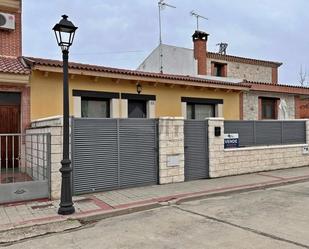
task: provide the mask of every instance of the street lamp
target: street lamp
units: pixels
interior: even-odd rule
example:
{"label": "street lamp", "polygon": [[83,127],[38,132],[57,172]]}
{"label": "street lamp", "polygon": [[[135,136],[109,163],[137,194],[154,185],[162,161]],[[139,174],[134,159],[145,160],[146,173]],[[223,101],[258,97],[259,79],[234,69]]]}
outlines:
{"label": "street lamp", "polygon": [[69,49],[73,42],[75,34],[75,32],[77,29],[72,22],[69,21],[67,15],[63,15],[62,19],[59,23],[55,25],[53,29],[55,33],[58,45],[61,47],[63,58],[63,159],[61,162],[62,167],[61,167],[60,171],[62,175],[61,196],[60,207],[58,210],[58,214],[64,215],[68,215],[74,213],[75,209],[73,205],[72,197],[71,180],[71,174],[72,170],[69,152],[69,102],[68,79],[68,59]]}

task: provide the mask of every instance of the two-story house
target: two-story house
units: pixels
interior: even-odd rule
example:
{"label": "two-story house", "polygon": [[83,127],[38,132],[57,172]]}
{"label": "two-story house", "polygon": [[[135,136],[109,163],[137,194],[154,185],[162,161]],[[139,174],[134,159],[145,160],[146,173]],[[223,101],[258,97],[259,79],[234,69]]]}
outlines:
{"label": "two-story house", "polygon": [[[208,79],[234,82],[236,84],[243,82],[251,85],[250,91],[245,91],[240,94],[240,104],[239,109],[241,119],[249,120],[266,119],[286,119],[303,118],[308,117],[305,109],[307,102],[306,97],[309,92],[307,88],[303,88],[278,84],[278,70],[282,63],[228,55],[224,53],[214,53],[207,50],[208,33],[200,31],[196,31],[193,35],[193,49],[184,48],[162,44],[155,48],[147,58],[142,63],[137,70],[153,72],[159,72],[193,76]],[[188,111],[183,113],[184,117],[190,118],[191,106],[184,103],[182,104],[187,107]]]}

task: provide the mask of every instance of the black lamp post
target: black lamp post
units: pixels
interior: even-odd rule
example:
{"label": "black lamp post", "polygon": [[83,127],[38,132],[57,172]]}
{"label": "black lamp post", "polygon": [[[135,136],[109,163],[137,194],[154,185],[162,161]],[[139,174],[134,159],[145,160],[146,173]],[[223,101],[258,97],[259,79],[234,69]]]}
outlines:
{"label": "black lamp post", "polygon": [[64,15],[63,14],[62,19],[59,23],[55,25],[53,29],[55,33],[58,44],[61,48],[63,56],[63,159],[61,162],[62,167],[61,167],[60,171],[62,175],[61,196],[60,207],[58,210],[58,214],[64,215],[68,215],[74,213],[75,209],[73,205],[72,197],[71,180],[71,174],[72,170],[69,152],[69,102],[68,79],[68,59],[69,49],[73,42],[75,34],[76,28],[73,23],[68,20],[68,16]]}

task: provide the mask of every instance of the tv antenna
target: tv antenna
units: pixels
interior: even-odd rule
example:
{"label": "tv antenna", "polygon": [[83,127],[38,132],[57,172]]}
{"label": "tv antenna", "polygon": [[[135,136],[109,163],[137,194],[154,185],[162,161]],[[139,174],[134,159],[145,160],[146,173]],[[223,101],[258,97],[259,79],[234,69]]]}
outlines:
{"label": "tv antenna", "polygon": [[197,23],[197,29],[195,30],[199,30],[199,18],[201,18],[207,20],[208,20],[208,18],[198,14],[198,13],[193,10],[190,12],[191,16],[192,16],[196,17]]}
{"label": "tv antenna", "polygon": [[177,8],[174,6],[164,2],[166,0],[161,0],[158,2],[159,16],[159,40],[160,56],[160,73],[163,73],[163,59],[162,42],[162,28],[161,15],[161,11],[165,9],[166,7],[175,8]]}
{"label": "tv antenna", "polygon": [[228,45],[227,43],[222,43],[222,42],[215,45],[219,46],[219,54],[226,55],[226,52]]}

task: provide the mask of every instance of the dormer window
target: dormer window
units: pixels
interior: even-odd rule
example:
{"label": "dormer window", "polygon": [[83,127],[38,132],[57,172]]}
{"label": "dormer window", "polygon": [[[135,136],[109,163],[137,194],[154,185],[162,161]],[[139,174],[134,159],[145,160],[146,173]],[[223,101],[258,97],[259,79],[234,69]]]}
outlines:
{"label": "dormer window", "polygon": [[223,63],[216,62],[212,62],[211,65],[212,65],[211,70],[212,68],[211,73],[212,76],[221,77],[227,77],[227,64]]}

